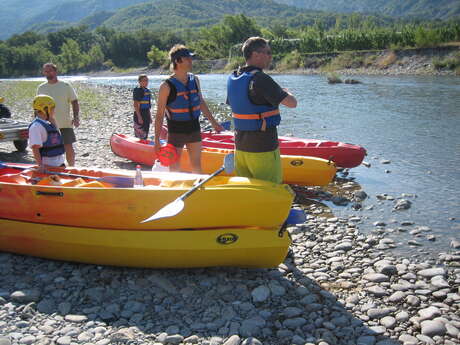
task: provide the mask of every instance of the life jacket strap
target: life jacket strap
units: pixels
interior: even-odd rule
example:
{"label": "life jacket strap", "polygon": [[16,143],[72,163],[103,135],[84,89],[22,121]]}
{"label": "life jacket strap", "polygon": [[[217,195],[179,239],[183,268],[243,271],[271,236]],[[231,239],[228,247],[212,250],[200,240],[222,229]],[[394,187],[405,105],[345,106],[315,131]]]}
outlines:
{"label": "life jacket strap", "polygon": [[190,108],[175,108],[167,107],[167,110],[171,113],[186,113],[191,111],[189,110],[195,111],[200,109],[202,107],[200,105]]}

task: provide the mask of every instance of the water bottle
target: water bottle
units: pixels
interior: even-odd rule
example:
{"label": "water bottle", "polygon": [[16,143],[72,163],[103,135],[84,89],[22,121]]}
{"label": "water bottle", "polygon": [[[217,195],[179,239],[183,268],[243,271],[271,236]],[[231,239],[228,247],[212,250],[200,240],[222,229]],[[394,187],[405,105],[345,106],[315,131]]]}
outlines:
{"label": "water bottle", "polygon": [[152,167],[152,171],[159,172],[169,172],[169,167],[165,166],[163,166],[159,160],[155,160],[155,161]]}
{"label": "water bottle", "polygon": [[136,188],[140,188],[144,187],[144,184],[141,169],[140,165],[137,165],[136,168],[136,172],[135,174],[133,187]]}

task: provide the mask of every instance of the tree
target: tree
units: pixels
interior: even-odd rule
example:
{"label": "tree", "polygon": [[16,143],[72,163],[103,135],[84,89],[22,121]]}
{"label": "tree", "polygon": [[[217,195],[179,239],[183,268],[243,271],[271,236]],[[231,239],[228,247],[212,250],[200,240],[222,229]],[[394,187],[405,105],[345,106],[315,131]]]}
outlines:
{"label": "tree", "polygon": [[67,39],[61,48],[61,54],[58,56],[61,68],[64,73],[77,71],[77,70],[85,65],[84,54],[81,53],[79,45],[75,40],[71,39]]}
{"label": "tree", "polygon": [[167,53],[152,45],[151,50],[147,53],[147,57],[149,62],[149,66],[155,68],[155,67],[159,67],[163,65],[167,62]]}

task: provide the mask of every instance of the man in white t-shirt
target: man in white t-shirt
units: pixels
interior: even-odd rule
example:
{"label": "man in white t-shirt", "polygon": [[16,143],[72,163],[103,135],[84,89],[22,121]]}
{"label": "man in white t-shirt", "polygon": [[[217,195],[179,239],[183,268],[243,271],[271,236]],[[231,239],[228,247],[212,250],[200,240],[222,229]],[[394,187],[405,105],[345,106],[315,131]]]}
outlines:
{"label": "man in white t-shirt", "polygon": [[[42,73],[47,78],[47,82],[40,84],[37,89],[37,94],[43,94],[51,96],[56,101],[55,118],[61,133],[64,144],[67,162],[69,166],[75,166],[75,152],[73,147],[73,143],[76,142],[76,138],[73,127],[78,127],[80,123],[79,116],[79,106],[76,94],[72,86],[68,83],[57,79],[57,66],[51,63],[47,63],[43,65]],[[70,114],[70,106],[72,106],[73,118]]]}

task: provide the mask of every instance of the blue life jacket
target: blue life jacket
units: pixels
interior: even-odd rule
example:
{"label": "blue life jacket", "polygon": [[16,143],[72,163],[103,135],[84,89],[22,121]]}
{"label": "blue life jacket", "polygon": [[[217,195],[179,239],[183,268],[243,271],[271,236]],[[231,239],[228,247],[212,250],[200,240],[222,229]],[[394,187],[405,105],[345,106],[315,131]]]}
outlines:
{"label": "blue life jacket", "polygon": [[142,88],[144,92],[143,98],[139,101],[140,107],[140,109],[150,109],[151,107],[151,91],[147,88]]}
{"label": "blue life jacket", "polygon": [[51,157],[58,156],[64,153],[65,151],[62,138],[60,133],[56,127],[51,123],[37,117],[32,122],[29,127],[34,123],[38,123],[44,127],[47,132],[47,140],[43,143],[41,148],[39,150],[41,156]]}
{"label": "blue life jacket", "polygon": [[169,119],[175,121],[189,121],[198,119],[201,113],[200,106],[201,102],[198,87],[194,75],[190,73],[188,76],[187,84],[185,85],[176,78],[169,78],[167,83],[172,83],[176,90],[176,98],[167,104],[167,109],[170,115]]}
{"label": "blue life jacket", "polygon": [[257,105],[251,102],[249,95],[249,85],[255,74],[261,70],[255,69],[250,71],[246,71],[239,75],[238,76],[236,71],[229,76],[227,82],[227,96],[228,102],[231,107],[234,124],[236,130],[249,131],[264,131],[268,128],[279,126],[281,119],[279,108],[271,105]]}

